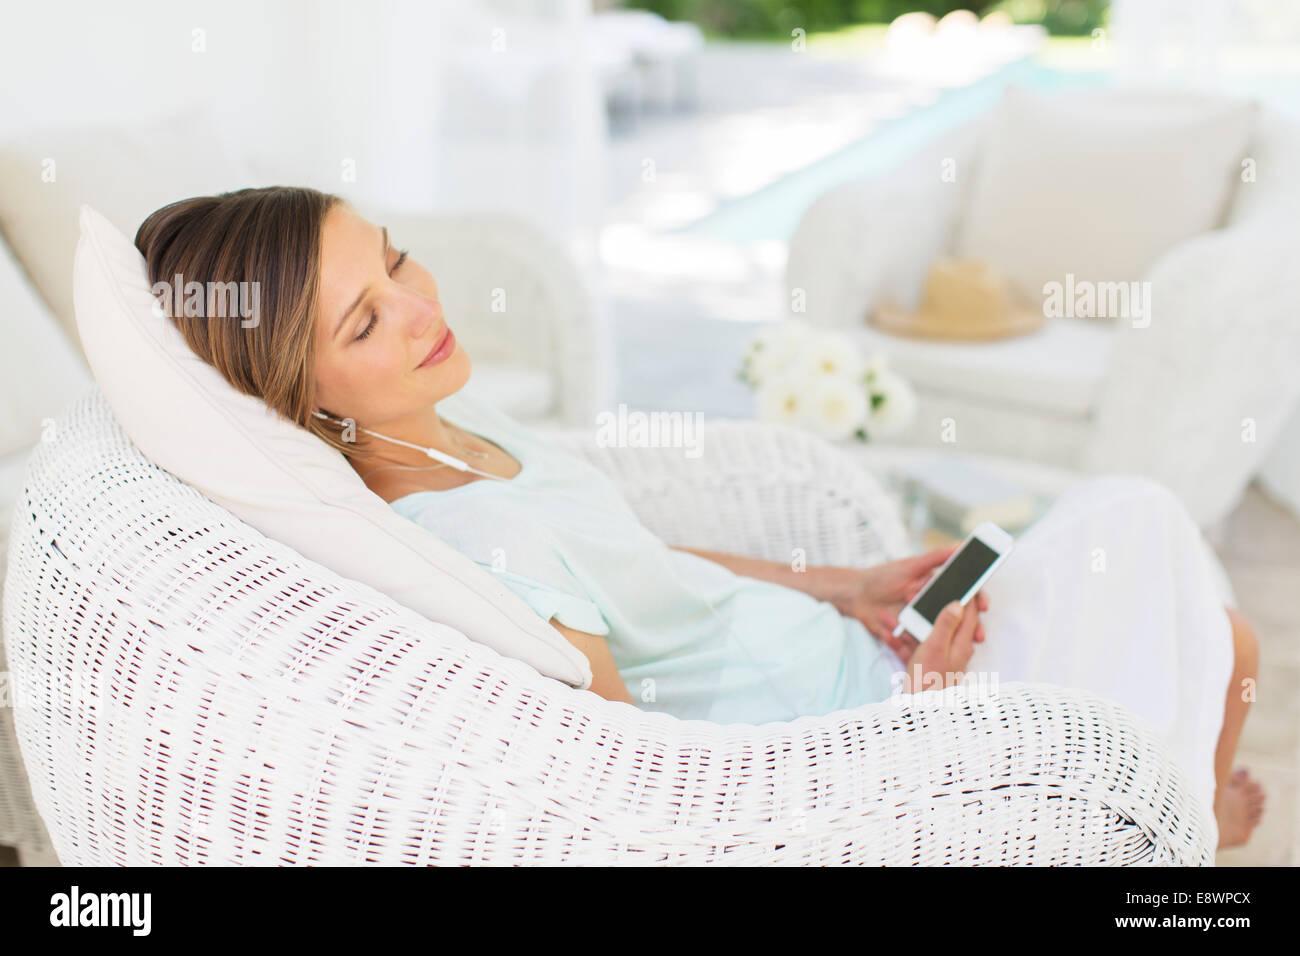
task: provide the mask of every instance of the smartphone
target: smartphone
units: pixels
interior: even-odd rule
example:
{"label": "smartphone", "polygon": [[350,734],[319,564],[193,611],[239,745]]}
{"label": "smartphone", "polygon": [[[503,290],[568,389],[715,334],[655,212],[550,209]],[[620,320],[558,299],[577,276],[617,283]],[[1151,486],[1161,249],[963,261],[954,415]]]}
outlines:
{"label": "smartphone", "polygon": [[1006,558],[1013,548],[1012,536],[992,522],[983,522],[972,531],[962,544],[940,567],[934,576],[902,611],[893,634],[897,637],[906,631],[922,642],[930,635],[935,619],[949,603],[955,600],[964,606]]}

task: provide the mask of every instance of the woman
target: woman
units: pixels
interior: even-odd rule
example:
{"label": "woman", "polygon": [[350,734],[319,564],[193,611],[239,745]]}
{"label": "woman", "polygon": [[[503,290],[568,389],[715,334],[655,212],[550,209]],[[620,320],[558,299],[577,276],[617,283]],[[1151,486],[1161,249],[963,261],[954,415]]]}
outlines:
{"label": "woman", "polygon": [[[260,321],[250,324],[238,317],[172,316],[191,348],[232,382],[341,451],[368,487],[398,511],[495,573],[589,658],[597,695],[680,717],[754,723],[822,714],[956,681],[969,667],[1008,680],[1040,680],[1083,687],[1113,697],[1152,722],[1184,766],[1202,799],[1216,811],[1221,847],[1244,843],[1262,813],[1262,789],[1231,764],[1248,704],[1240,689],[1256,675],[1255,636],[1243,616],[1217,603],[1199,533],[1172,494],[1145,479],[1097,478],[1070,491],[1022,539],[1000,572],[967,608],[949,607],[925,643],[892,637],[898,613],[951,551],[944,549],[867,569],[816,567],[798,571],[778,562],[670,547],[644,527],[602,472],[558,451],[502,413],[457,393],[471,375],[471,362],[443,314],[434,277],[342,200],[313,190],[273,187],[184,200],[154,212],[135,237],[153,281],[258,282]],[[424,448],[469,464],[470,472],[431,461]],[[988,612],[992,638],[986,642],[980,612]]]}

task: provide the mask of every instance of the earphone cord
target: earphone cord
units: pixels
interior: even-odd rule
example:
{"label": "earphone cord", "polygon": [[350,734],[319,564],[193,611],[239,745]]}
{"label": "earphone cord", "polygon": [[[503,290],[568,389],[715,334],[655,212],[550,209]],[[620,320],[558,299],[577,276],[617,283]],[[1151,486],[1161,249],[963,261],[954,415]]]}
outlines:
{"label": "earphone cord", "polygon": [[363,480],[367,476],[381,470],[397,469],[408,470],[431,470],[449,467],[447,464],[436,464],[438,465],[426,466],[386,465],[370,469],[359,475]]}
{"label": "earphone cord", "polygon": [[[429,466],[413,466],[397,464],[380,466],[366,471],[359,476],[363,478],[380,470],[400,469],[405,470],[433,470],[450,466],[445,463]],[[476,451],[466,448],[458,441],[456,442],[464,454],[484,458],[488,456],[487,452]]]}
{"label": "earphone cord", "polygon": [[[431,466],[385,465],[370,469],[358,476],[363,478],[380,470],[392,469],[413,470],[431,470],[451,466],[446,462]],[[424,447],[399,439],[389,437],[366,429],[361,429],[366,433],[391,442],[422,451],[429,457],[436,457],[433,449]],[[458,470],[466,471],[486,477],[501,480],[508,480],[475,468],[460,460]],[[463,454],[480,458],[487,458],[489,453],[484,451],[475,451],[467,448],[459,441],[455,441]],[[441,457],[450,457],[443,453]]]}

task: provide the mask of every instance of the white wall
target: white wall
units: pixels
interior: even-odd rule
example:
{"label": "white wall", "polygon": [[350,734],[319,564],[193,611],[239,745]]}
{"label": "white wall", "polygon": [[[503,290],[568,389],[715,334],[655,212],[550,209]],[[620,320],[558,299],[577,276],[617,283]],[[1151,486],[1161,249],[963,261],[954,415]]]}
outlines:
{"label": "white wall", "polygon": [[365,4],[343,0],[256,2],[252,0],[140,0],[110,4],[97,0],[70,0],[60,3],[7,3],[0,15],[0,138],[33,127],[139,123],[182,109],[210,105],[223,138],[271,179],[326,189],[375,206],[415,210],[494,208],[521,214],[578,247],[589,241],[604,208],[604,118],[595,84],[580,54],[592,0],[384,0]]}

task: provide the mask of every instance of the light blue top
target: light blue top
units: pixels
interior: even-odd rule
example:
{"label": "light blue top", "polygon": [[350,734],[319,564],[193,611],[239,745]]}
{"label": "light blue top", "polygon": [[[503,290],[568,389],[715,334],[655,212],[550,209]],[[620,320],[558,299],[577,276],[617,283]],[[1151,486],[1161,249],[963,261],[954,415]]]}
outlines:
{"label": "light blue top", "polygon": [[891,674],[902,669],[898,659],[853,618],[799,590],[737,574],[711,560],[674,549],[643,526],[610,479],[596,467],[551,446],[508,415],[477,399],[458,393],[438,402],[439,413],[448,421],[503,448],[521,464],[521,473],[506,482],[483,478],[449,490],[413,492],[391,503],[393,508],[496,575],[543,617],[587,633],[605,635],[615,664],[633,699],[643,709],[723,723],[783,721],[888,699],[892,691]]}

